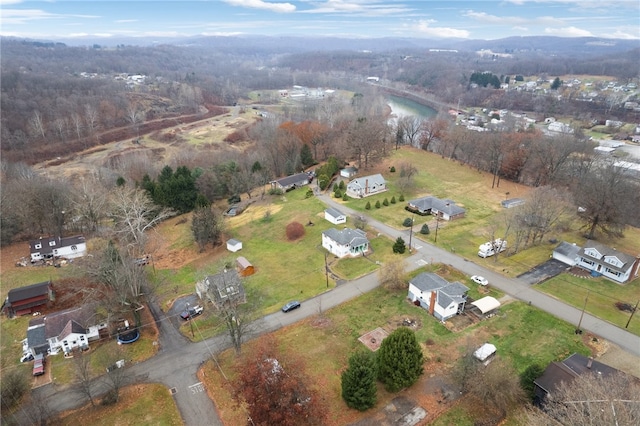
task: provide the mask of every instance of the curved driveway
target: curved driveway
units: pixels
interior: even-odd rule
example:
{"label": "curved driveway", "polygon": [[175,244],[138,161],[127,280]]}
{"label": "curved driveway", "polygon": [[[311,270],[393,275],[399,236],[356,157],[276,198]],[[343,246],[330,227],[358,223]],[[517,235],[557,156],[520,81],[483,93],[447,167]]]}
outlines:
{"label": "curved driveway", "polygon": [[[172,392],[185,425],[222,425],[214,405],[197,378],[196,374],[202,364],[216,354],[230,347],[228,339],[223,334],[197,343],[189,344],[155,303],[150,301],[149,305],[158,326],[160,337],[158,354],[147,361],[127,367],[127,375],[132,382],[159,382],[167,386]],[[489,279],[493,286],[515,298],[529,302],[533,305],[566,321],[577,325],[580,319],[581,311],[545,294],[538,292],[519,279],[506,277],[421,240],[418,233],[412,236],[413,254],[407,260],[407,271],[415,270],[425,263],[437,262],[448,264],[469,275],[481,275]],[[372,273],[305,301],[299,309],[286,314],[278,312],[266,316],[256,321],[246,339],[270,332],[316,314],[320,308],[329,309],[374,289],[379,285],[377,275]],[[609,340],[636,356],[640,356],[640,337],[586,313],[582,317],[581,328]],[[76,408],[86,403],[71,386],[59,390],[55,384],[34,391],[46,400],[48,407],[54,412]],[[367,224],[394,239],[400,236],[406,238],[408,232],[395,229],[369,218]],[[328,195],[319,195],[319,199],[329,206],[334,207],[349,215],[361,214],[333,201]],[[95,394],[102,394],[107,390],[101,380],[95,382]]]}

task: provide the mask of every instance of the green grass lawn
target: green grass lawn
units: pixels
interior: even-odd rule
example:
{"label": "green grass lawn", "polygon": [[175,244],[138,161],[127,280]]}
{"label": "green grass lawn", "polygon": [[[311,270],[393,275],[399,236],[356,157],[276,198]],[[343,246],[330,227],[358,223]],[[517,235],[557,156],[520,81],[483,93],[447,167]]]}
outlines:
{"label": "green grass lawn", "polygon": [[[619,327],[624,328],[629,320],[631,314],[617,309],[615,303],[619,301],[634,306],[640,299],[640,277],[625,285],[617,284],[602,277],[596,278],[582,278],[564,273],[536,286],[540,290],[554,296],[579,309],[585,308],[586,312],[605,320]],[[640,336],[640,315],[636,314],[631,320],[627,329],[630,332]],[[585,298],[587,302],[585,307]]]}

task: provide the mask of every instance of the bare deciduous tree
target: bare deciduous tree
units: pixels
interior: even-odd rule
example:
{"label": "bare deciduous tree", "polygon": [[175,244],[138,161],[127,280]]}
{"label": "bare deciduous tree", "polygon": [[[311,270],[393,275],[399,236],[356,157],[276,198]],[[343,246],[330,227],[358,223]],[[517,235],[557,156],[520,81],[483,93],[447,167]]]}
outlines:
{"label": "bare deciduous tree", "polygon": [[407,281],[405,278],[405,270],[406,266],[404,260],[400,259],[395,260],[391,260],[384,263],[381,267],[378,273],[380,283],[387,289],[404,289],[408,287]]}
{"label": "bare deciduous tree", "polygon": [[90,355],[78,350],[74,355],[73,359],[74,363],[74,374],[77,381],[78,391],[90,401],[92,408],[95,404],[93,389],[91,385],[92,377],[91,370]]}

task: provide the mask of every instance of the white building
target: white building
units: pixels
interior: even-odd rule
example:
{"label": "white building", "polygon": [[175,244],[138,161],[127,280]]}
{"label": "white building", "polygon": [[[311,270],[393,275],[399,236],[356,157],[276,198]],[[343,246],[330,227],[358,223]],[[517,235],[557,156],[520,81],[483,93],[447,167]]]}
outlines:
{"label": "white building", "polygon": [[56,258],[64,258],[71,259],[87,255],[87,248],[84,236],[76,236],[63,238],[59,237],[50,237],[29,241],[30,247],[31,261],[34,262],[41,260]]}
{"label": "white building", "polygon": [[325,210],[325,219],[332,223],[337,225],[346,223],[347,219],[346,215],[340,211],[334,208],[330,207]]}
{"label": "white building", "polygon": [[365,254],[369,248],[369,242],[364,231],[357,229],[352,229],[346,228],[339,231],[335,228],[331,228],[322,233],[322,246],[331,253],[340,258],[347,257],[347,256],[354,257]]}

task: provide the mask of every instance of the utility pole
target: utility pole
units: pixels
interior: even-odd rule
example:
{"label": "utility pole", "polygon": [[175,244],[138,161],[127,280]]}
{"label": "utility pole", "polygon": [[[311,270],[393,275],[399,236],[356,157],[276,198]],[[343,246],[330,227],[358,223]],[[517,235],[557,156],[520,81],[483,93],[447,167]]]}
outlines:
{"label": "utility pole", "polygon": [[583,308],[581,314],[579,322],[576,331],[575,329],[575,334],[582,334],[581,325],[581,324],[586,307],[589,295],[589,291],[587,291]]}
{"label": "utility pole", "polygon": [[328,254],[326,251],[324,255],[325,265],[326,285],[327,289],[329,288],[328,268],[327,259]]}
{"label": "utility pole", "polygon": [[192,337],[192,338],[196,337],[194,336],[194,332],[192,318],[189,302],[186,305],[187,308],[188,318],[190,326]]}
{"label": "utility pole", "polygon": [[409,252],[413,251],[412,250],[412,231],[414,220],[415,214],[412,214],[410,229],[409,247]]}
{"label": "utility pole", "polygon": [[438,211],[438,214],[436,216],[436,227],[435,231],[434,244],[437,243],[438,230],[439,226],[439,218],[440,216]]}
{"label": "utility pole", "polygon": [[640,301],[639,299],[635,306],[625,326],[625,329],[628,328],[629,325],[631,320],[638,308],[639,303],[640,305]]}

